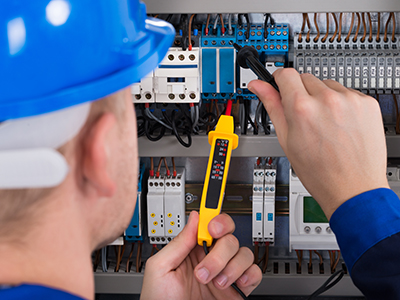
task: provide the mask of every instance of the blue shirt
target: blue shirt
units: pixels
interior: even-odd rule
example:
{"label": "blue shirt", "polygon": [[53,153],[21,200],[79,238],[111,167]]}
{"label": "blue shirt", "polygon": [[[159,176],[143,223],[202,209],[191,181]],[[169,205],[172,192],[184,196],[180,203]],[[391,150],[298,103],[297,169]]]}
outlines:
{"label": "blue shirt", "polygon": [[15,300],[23,300],[27,299],[34,300],[44,300],[42,299],[51,300],[82,300],[84,299],[74,295],[67,292],[47,287],[43,286],[27,284],[24,284],[19,286],[7,288],[0,289],[0,299]]}

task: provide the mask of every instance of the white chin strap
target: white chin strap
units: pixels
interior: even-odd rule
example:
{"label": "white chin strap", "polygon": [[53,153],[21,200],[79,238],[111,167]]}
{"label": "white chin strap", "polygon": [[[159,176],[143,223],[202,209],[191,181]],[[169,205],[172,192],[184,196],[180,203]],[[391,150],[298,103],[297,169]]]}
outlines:
{"label": "white chin strap", "polygon": [[0,189],[48,188],[56,186],[63,182],[68,173],[68,165],[65,159],[56,149],[63,145],[77,135],[84,124],[90,111],[90,103],[87,103],[49,113],[36,116],[6,121],[0,124]]}

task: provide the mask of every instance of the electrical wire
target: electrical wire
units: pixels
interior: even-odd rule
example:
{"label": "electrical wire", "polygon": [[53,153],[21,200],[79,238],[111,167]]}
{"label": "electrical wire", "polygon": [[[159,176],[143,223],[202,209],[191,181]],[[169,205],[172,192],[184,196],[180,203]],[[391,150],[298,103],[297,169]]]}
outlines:
{"label": "electrical wire", "polygon": [[168,129],[172,130],[172,127],[167,124],[162,120],[153,115],[150,110],[148,106],[148,103],[146,103],[145,109],[144,111],[146,116],[151,119],[159,123]]}
{"label": "electrical wire", "polygon": [[130,260],[133,254],[134,248],[135,243],[132,243],[131,246],[131,250],[128,257],[126,267],[126,272],[130,272]]}
{"label": "electrical wire", "polygon": [[177,176],[177,172],[174,158],[173,156],[171,159],[172,160],[173,172],[173,177],[175,178]]}
{"label": "electrical wire", "polygon": [[188,18],[187,14],[182,14],[181,17],[180,21],[180,25],[182,30],[181,43],[183,52],[184,50],[185,52],[187,48],[188,36]]}
{"label": "electrical wire", "polygon": [[395,39],[395,16],[393,12],[392,11],[389,15],[388,19],[385,26],[384,37],[384,41],[385,43],[388,42],[388,36],[387,38],[388,31],[388,27],[391,20],[393,20],[392,40],[394,43]]}
{"label": "electrical wire", "polygon": [[392,14],[392,42],[396,42],[395,34],[396,28],[396,23],[395,16],[394,12],[390,13]]}
{"label": "electrical wire", "polygon": [[156,178],[159,178],[160,176],[160,171],[163,159],[165,158],[163,157],[161,157],[158,164],[156,172]]}
{"label": "electrical wire", "polygon": [[107,261],[107,246],[101,249],[102,261],[102,271],[104,272],[108,272]]}
{"label": "electrical wire", "polygon": [[353,11],[352,15],[351,22],[349,29],[348,34],[345,39],[345,42],[349,42],[350,36],[351,35],[354,23],[355,14]]}
{"label": "electrical wire", "polygon": [[166,158],[164,156],[163,160],[166,170],[166,174],[169,178],[170,174],[170,171],[167,164]]}
{"label": "electrical wire", "polygon": [[246,40],[248,40],[250,35],[250,27],[251,27],[250,23],[249,14],[245,13],[247,14],[244,14],[246,21],[246,25],[247,29],[245,33]]}
{"label": "electrical wire", "polygon": [[268,13],[265,14],[264,27],[264,31],[263,35],[265,40],[267,39],[268,35],[268,19],[270,18],[270,14]]}
{"label": "electrical wire", "polygon": [[303,13],[303,22],[298,38],[298,42],[302,42],[302,35],[304,31],[306,23],[307,23],[308,29],[309,29],[307,35],[306,41],[309,42],[309,34],[311,29],[310,26],[310,22],[307,13]]}
{"label": "electrical wire", "polygon": [[309,250],[309,257],[308,270],[310,274],[312,270],[312,250]]}
{"label": "electrical wire", "polygon": [[337,284],[343,277],[344,275],[344,270],[340,269],[342,270],[339,270],[333,274],[322,284],[320,288],[319,288],[311,295],[307,298],[307,300],[311,300],[316,298],[319,295],[327,291]]}
{"label": "electrical wire", "polygon": [[361,18],[359,13],[358,12],[356,13],[357,17],[357,25],[355,34],[353,40],[354,43],[355,41],[356,43],[357,39],[361,26]]}
{"label": "electrical wire", "polygon": [[265,273],[267,270],[269,258],[269,242],[266,242],[265,246],[265,250],[263,260],[264,261],[263,264],[262,273]]}
{"label": "electrical wire", "polygon": [[331,13],[333,17],[335,24],[335,30],[333,35],[330,39],[329,41],[332,43],[333,43],[338,31],[338,21],[335,13]]}
{"label": "electrical wire", "polygon": [[313,41],[316,42],[318,42],[320,36],[320,32],[317,20],[318,13],[314,13],[314,22],[316,29],[317,33]]}
{"label": "electrical wire", "polygon": [[379,42],[380,42],[380,30],[381,20],[381,16],[379,12],[377,14],[378,17],[377,28],[376,41]]}
{"label": "electrical wire", "polygon": [[173,16],[173,14],[169,14],[166,19],[165,21],[168,22],[170,22]]}
{"label": "electrical wire", "polygon": [[225,33],[225,28],[222,14],[219,14],[220,19],[221,23],[221,33],[223,37]]}
{"label": "electrical wire", "polygon": [[302,267],[301,269],[302,264],[303,254],[303,250],[295,250],[296,252],[296,254],[298,258],[298,273],[301,273]]}
{"label": "electrical wire", "polygon": [[337,41],[340,42],[341,42],[342,28],[342,21],[343,13],[340,13],[339,16],[339,29]]}
{"label": "electrical wire", "polygon": [[208,36],[209,30],[209,23],[211,15],[212,14],[208,14],[207,17],[205,29],[205,35]]}
{"label": "electrical wire", "polygon": [[139,240],[138,245],[138,246],[136,258],[136,271],[138,274],[141,270],[141,261],[142,249],[142,245],[143,245]]}
{"label": "electrical wire", "polygon": [[373,34],[372,29],[372,20],[371,16],[369,12],[367,12],[368,19],[369,23],[369,37],[368,41],[371,42],[372,42],[373,38],[372,37]]}
{"label": "electrical wire", "polygon": [[[161,129],[159,135],[155,137],[152,137],[151,134],[153,134],[156,128],[154,128],[150,129],[150,120],[146,119],[145,118],[144,128],[145,134],[147,138],[151,141],[155,142],[159,140],[164,136],[165,132],[165,127],[158,124]],[[156,124],[157,126],[157,123]]]}
{"label": "electrical wire", "polygon": [[171,119],[172,125],[172,130],[177,139],[181,145],[188,148],[191,146],[192,142],[192,140],[190,132],[186,129],[184,129],[184,134],[186,134],[187,138],[187,142],[183,141],[178,132],[178,130],[176,124],[176,112],[174,109],[172,112],[172,121]]}
{"label": "electrical wire", "polygon": [[323,263],[323,258],[321,254],[315,250],[313,251],[316,255],[317,253],[317,257],[318,256],[320,261],[320,265],[324,264]]}
{"label": "electrical wire", "polygon": [[[236,284],[237,283],[232,283],[231,285],[239,294],[242,298],[246,300],[247,299],[249,298],[240,290]],[[209,253],[207,246],[207,245],[206,241],[203,241],[203,248],[206,255],[210,254]]]}
{"label": "electrical wire", "polygon": [[189,21],[188,37],[189,41],[189,51],[193,50],[192,49],[192,41],[191,37],[192,25],[193,20],[195,16],[195,14],[192,14]]}
{"label": "electrical wire", "polygon": [[233,34],[232,23],[233,14],[228,14],[228,34],[231,35]]}
{"label": "electrical wire", "polygon": [[213,27],[213,31],[212,33],[213,35],[217,35],[217,29],[218,21],[219,17],[218,14],[217,14],[215,19]]}
{"label": "electrical wire", "polygon": [[336,253],[337,255],[337,256],[334,263],[332,270],[332,272],[336,272],[335,271],[340,259],[340,251],[337,252],[337,254],[335,250],[334,252],[336,257]]}
{"label": "electrical wire", "polygon": [[361,16],[363,27],[363,35],[361,39],[361,43],[362,42],[364,43],[366,38],[367,32],[365,17],[365,13],[363,12],[362,11]]}
{"label": "electrical wire", "polygon": [[325,36],[321,39],[322,42],[326,42],[327,39],[329,35],[329,13],[326,13],[326,32]]}

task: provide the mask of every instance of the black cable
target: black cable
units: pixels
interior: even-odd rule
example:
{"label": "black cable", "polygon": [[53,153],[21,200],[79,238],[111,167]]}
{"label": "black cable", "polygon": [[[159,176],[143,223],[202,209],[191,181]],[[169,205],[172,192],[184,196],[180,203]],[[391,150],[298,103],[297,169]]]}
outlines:
{"label": "black cable", "polygon": [[186,14],[182,14],[180,20],[180,25],[182,32],[181,41],[182,49],[184,52],[187,48],[188,44],[188,15]]}
{"label": "black cable", "polygon": [[144,127],[145,119],[143,116],[138,116],[137,119],[137,131],[138,137],[140,137],[144,135],[145,135],[145,131]]}
{"label": "black cable", "polygon": [[173,14],[169,14],[166,19],[166,22],[170,22],[173,16]]}
{"label": "black cable", "polygon": [[243,23],[242,18],[243,14],[238,14],[238,25],[240,29],[243,25]]}
{"label": "black cable", "polygon": [[[159,140],[164,136],[166,129],[165,127],[160,124],[156,122],[155,123],[150,130],[150,120],[145,118],[144,123],[144,131],[147,138],[151,141],[155,142]],[[159,128],[157,127],[161,127],[161,129],[159,135],[155,137],[152,137],[151,134],[153,134],[155,129]]]}
{"label": "black cable", "polygon": [[[343,278],[344,274],[344,270],[342,269],[341,269],[332,274],[321,286],[321,287],[317,289],[314,293],[307,298],[307,300],[311,300],[316,298],[319,295],[325,292],[330,289],[334,286]],[[336,277],[337,277],[332,283],[331,281]]]}
{"label": "black cable", "polygon": [[[246,300],[248,299],[246,295],[242,292],[236,284],[237,283],[232,283],[231,285],[239,294],[242,298]],[[208,255],[209,251],[208,250],[206,241],[203,241],[203,248],[206,255]]]}
{"label": "black cable", "polygon": [[191,146],[192,142],[191,134],[189,130],[185,129],[183,130],[184,132],[182,133],[186,134],[188,141],[187,143],[181,138],[178,132],[175,120],[175,116],[176,112],[174,109],[172,112],[172,121],[171,119],[172,126],[172,130],[177,139],[180,143],[183,146],[188,148]]}
{"label": "black cable", "polygon": [[246,38],[248,41],[250,34],[250,25],[249,14],[244,14],[246,21],[247,29],[245,33]]}
{"label": "black cable", "polygon": [[268,27],[267,25],[269,17],[270,19],[270,15],[268,12],[266,15],[265,13],[264,29],[264,39],[267,39],[268,35]]}

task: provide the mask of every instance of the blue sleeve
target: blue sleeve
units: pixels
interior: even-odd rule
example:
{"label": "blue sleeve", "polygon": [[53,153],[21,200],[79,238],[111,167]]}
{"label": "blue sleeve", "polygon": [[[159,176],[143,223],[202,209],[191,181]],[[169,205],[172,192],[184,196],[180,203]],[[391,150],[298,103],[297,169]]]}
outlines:
{"label": "blue sleeve", "polygon": [[336,236],[341,251],[354,283],[368,299],[400,299],[400,201],[396,194],[389,189],[380,188],[363,193],[347,201],[338,208],[331,217],[330,225]]}

